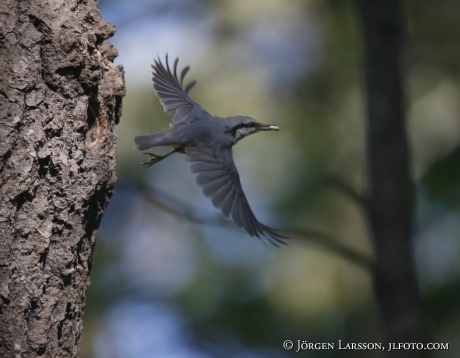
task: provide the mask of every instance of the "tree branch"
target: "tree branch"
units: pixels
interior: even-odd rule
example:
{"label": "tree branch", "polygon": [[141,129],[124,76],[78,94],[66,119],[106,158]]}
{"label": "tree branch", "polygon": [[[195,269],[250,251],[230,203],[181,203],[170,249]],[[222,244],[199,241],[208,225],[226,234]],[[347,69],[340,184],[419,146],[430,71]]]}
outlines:
{"label": "tree branch", "polygon": [[326,183],[339,190],[351,199],[356,203],[363,209],[367,211],[368,207],[367,206],[367,200],[363,195],[359,193],[347,183],[343,179],[336,175],[331,175],[326,179]]}
{"label": "tree branch", "polygon": [[[233,223],[225,219],[221,216],[204,218],[194,214],[194,210],[190,208],[184,203],[173,197],[157,189],[153,190],[132,181],[126,178],[119,178],[116,189],[131,190],[136,192],[146,201],[171,214],[198,224],[229,228],[235,230],[239,230]],[[287,227],[282,230],[293,234],[303,241],[312,243],[328,251],[341,257],[351,263],[359,266],[369,271],[374,271],[374,264],[372,259],[364,254],[346,246],[337,239],[327,234],[317,230],[292,228]]]}
{"label": "tree branch", "polygon": [[324,249],[334,254],[335,254],[351,263],[361,267],[373,273],[375,269],[374,259],[341,243],[338,239],[320,231],[309,229],[300,229],[286,228],[286,231],[291,232],[297,235],[302,239],[308,242],[315,244]]}

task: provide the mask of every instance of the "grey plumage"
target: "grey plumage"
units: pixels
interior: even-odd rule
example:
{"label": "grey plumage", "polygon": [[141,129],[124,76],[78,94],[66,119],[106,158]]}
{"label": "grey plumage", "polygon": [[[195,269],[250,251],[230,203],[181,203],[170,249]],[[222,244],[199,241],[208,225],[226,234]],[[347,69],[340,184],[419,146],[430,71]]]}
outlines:
{"label": "grey plumage", "polygon": [[183,90],[183,80],[190,67],[185,67],[178,77],[177,72],[178,59],[175,60],[173,70],[169,68],[168,58],[166,54],[166,68],[160,60],[154,60],[153,71],[153,86],[166,113],[173,116],[171,129],[149,135],[136,137],[135,141],[139,150],[160,146],[170,146],[176,149],[164,156],[160,156],[150,153],[146,153],[153,158],[143,164],[147,166],[155,164],[173,153],[178,152],[186,153],[186,161],[191,163],[191,170],[196,176],[197,183],[203,190],[204,195],[210,199],[215,207],[220,209],[226,218],[231,216],[236,225],[245,229],[251,236],[255,236],[261,239],[265,238],[274,245],[283,244],[286,237],[277,233],[272,229],[260,223],[254,215],[241,186],[238,172],[233,160],[232,146],[241,139],[251,134],[264,130],[278,130],[277,126],[261,124],[252,118],[244,116],[238,116],[223,118],[212,116],[188,96],[188,91],[195,85],[196,81],[192,81]]}

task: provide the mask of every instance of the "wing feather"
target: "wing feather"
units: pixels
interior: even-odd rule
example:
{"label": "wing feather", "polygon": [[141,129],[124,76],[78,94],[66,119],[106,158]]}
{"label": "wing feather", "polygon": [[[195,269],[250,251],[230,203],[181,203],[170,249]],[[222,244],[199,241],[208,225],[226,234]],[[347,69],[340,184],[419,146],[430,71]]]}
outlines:
{"label": "wing feather", "polygon": [[222,186],[214,195],[212,198],[212,202],[215,207],[223,209],[222,208],[223,203],[225,199],[225,198],[231,190],[231,182],[227,180]]}
{"label": "wing feather", "polygon": [[191,172],[197,175],[196,181],[202,189],[205,196],[211,199],[214,206],[220,209],[225,217],[231,216],[236,225],[245,229],[249,235],[257,237],[263,241],[265,239],[279,248],[279,244],[285,244],[284,240],[288,238],[277,233],[272,229],[260,223],[257,219],[252,211],[244,193],[240,182],[239,175],[233,160],[231,147],[219,150],[219,156],[212,149],[201,142],[196,142],[194,146],[185,149],[187,155],[186,160],[191,163]]}
{"label": "wing feather", "polygon": [[241,228],[243,225],[240,219],[240,216],[238,211],[239,209],[239,196],[237,191],[235,188],[235,196],[234,194],[231,210],[231,216],[236,225]]}
{"label": "wing feather", "polygon": [[154,59],[153,70],[153,86],[165,112],[170,115],[174,114],[172,121],[173,125],[177,125],[190,123],[204,115],[209,115],[206,111],[189,97],[187,93],[194,85],[196,81],[191,82],[183,89],[182,85],[185,76],[190,69],[189,65],[183,68],[180,74],[180,78],[177,76],[178,58],[174,61],[174,66],[172,72],[169,65],[168,56],[166,54],[166,68],[160,59]]}
{"label": "wing feather", "polygon": [[223,200],[221,207],[221,209],[225,217],[228,218],[230,214],[234,196],[236,192],[235,188],[232,186],[231,186],[229,191]]}
{"label": "wing feather", "polygon": [[197,83],[194,79],[193,81],[192,81],[186,85],[185,89],[184,90],[185,93],[188,93],[193,86]]}

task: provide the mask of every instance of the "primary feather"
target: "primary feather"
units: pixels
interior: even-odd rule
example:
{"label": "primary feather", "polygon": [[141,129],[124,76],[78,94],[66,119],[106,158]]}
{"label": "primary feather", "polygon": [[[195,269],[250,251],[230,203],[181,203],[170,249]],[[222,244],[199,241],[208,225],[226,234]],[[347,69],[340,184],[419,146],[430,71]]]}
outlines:
{"label": "primary feather", "polygon": [[160,60],[154,60],[153,69],[153,86],[160,101],[163,106],[165,112],[170,115],[175,114],[172,121],[174,125],[185,124],[190,123],[196,117],[194,112],[198,112],[200,114],[208,114],[205,110],[190,98],[187,93],[197,81],[193,81],[186,86],[185,91],[182,87],[184,78],[190,67],[188,66],[183,69],[180,76],[180,80],[177,76],[177,71],[178,59],[175,60],[174,67],[174,72],[171,72],[168,62],[168,57],[166,54],[166,68]]}

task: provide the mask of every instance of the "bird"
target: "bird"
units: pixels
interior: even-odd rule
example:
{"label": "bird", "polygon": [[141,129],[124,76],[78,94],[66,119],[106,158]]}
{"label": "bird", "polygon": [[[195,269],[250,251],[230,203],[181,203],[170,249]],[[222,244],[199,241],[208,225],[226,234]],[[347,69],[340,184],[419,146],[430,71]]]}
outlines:
{"label": "bird", "polygon": [[252,134],[264,131],[279,131],[279,126],[263,124],[248,116],[235,116],[224,118],[211,115],[198,104],[189,97],[188,93],[197,81],[192,81],[183,88],[183,80],[191,66],[184,67],[178,76],[177,70],[179,59],[175,60],[173,70],[169,67],[168,55],[166,54],[165,66],[159,58],[154,60],[152,78],[154,90],[166,113],[173,116],[170,128],[153,134],[137,136],[135,142],[138,149],[142,151],[159,146],[168,146],[174,148],[171,152],[162,156],[151,153],[143,153],[150,156],[150,160],[141,164],[148,167],[159,162],[174,153],[186,154],[186,161],[191,164],[190,169],[196,176],[196,182],[202,189],[204,195],[211,200],[213,205],[222,212],[227,219],[230,215],[238,228],[244,228],[249,235],[260,239],[265,245],[267,241],[277,247],[281,244],[286,244],[287,237],[280,234],[257,220],[249,204],[241,184],[238,171],[234,163],[232,147],[240,140]]}

